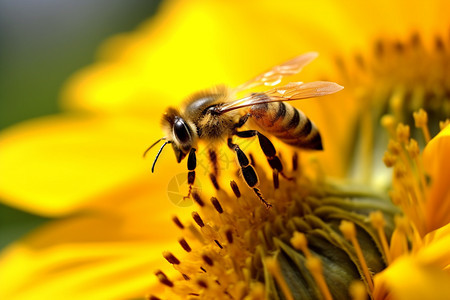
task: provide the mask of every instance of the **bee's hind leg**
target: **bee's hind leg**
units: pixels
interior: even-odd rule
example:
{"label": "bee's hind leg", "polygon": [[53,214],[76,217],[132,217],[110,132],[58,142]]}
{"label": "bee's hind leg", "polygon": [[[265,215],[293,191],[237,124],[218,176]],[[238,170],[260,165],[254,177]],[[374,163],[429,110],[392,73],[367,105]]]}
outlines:
{"label": "bee's hind leg", "polygon": [[235,132],[235,135],[242,138],[250,138],[258,135],[258,141],[259,139],[260,146],[264,153],[267,159],[269,164],[273,171],[273,180],[275,188],[278,188],[279,183],[278,176],[279,174],[283,177],[288,180],[293,180],[294,178],[286,176],[283,171],[283,166],[280,159],[276,154],[276,150],[274,146],[270,140],[265,136],[256,130],[249,130],[245,131]]}
{"label": "bee's hind leg", "polygon": [[238,162],[244,179],[246,183],[255,193],[261,201],[265,204],[267,208],[270,208],[272,205],[264,199],[260,191],[257,187],[259,183],[259,180],[256,172],[253,166],[251,165],[249,160],[246,155],[240,148],[237,144],[232,143],[232,138],[228,138],[228,144],[229,148],[235,151],[237,156]]}
{"label": "bee's hind leg", "polygon": [[187,161],[187,165],[189,172],[188,171],[187,181],[189,188],[188,195],[183,198],[185,199],[190,198],[192,190],[193,185],[195,181],[195,171],[197,163],[196,162],[196,156],[195,152],[196,150],[195,148],[191,148]]}

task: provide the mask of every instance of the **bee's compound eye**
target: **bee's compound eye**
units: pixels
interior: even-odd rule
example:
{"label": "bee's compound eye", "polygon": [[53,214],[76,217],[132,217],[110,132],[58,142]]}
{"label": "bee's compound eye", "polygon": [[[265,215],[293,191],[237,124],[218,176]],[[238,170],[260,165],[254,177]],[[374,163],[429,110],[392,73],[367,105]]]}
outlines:
{"label": "bee's compound eye", "polygon": [[179,118],[175,120],[173,127],[174,133],[177,139],[183,144],[189,142],[190,138],[191,138],[187,126],[184,121],[183,119]]}

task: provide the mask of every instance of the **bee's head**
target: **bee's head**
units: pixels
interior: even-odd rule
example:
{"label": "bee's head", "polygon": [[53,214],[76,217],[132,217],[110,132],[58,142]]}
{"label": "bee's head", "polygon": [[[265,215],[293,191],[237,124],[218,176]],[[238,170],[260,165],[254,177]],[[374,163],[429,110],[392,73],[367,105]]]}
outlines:
{"label": "bee's head", "polygon": [[163,127],[166,132],[169,141],[172,145],[176,158],[178,163],[187,155],[193,146],[195,142],[197,136],[195,130],[195,125],[187,121],[183,118],[178,110],[170,107],[167,110],[163,116],[162,123]]}

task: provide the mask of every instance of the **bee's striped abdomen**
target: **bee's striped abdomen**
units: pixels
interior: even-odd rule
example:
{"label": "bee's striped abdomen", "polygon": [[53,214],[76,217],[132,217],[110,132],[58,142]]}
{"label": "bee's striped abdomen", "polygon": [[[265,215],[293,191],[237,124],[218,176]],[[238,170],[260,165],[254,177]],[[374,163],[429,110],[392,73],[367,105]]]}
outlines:
{"label": "bee's striped abdomen", "polygon": [[266,132],[276,137],[285,143],[296,147],[309,149],[322,150],[322,145],[320,133],[314,124],[308,119],[304,113],[285,102],[270,102],[268,103],[253,105],[250,109],[250,113],[254,122]]}

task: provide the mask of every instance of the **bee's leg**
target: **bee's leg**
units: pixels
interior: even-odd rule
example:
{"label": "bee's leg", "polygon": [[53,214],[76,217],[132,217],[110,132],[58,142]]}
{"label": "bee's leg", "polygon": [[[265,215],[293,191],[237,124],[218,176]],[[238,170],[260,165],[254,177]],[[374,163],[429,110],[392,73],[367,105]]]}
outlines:
{"label": "bee's leg", "polygon": [[250,113],[246,113],[246,114],[242,116],[236,124],[234,124],[233,129],[235,130],[242,127],[248,120],[251,115]]}
{"label": "bee's leg", "polygon": [[267,208],[270,208],[272,205],[264,199],[260,191],[257,187],[259,183],[259,180],[256,172],[253,166],[251,165],[249,160],[245,154],[240,148],[237,144],[232,143],[232,139],[230,137],[228,140],[228,145],[231,149],[235,151],[237,156],[238,162],[241,169],[242,174],[246,183],[255,193],[261,201],[265,204]]}
{"label": "bee's leg", "polygon": [[289,180],[293,180],[293,178],[286,176],[283,172],[283,166],[280,159],[276,154],[276,150],[274,146],[270,140],[265,136],[256,130],[248,130],[246,131],[236,132],[235,135],[242,138],[249,138],[254,136],[258,136],[260,146],[264,153],[273,171],[273,179],[275,188],[277,188],[279,183],[278,178],[278,174],[281,174],[285,178]]}
{"label": "bee's leg", "polygon": [[196,150],[195,148],[191,148],[187,161],[187,166],[189,171],[188,173],[187,180],[189,187],[188,195],[183,198],[185,199],[190,197],[192,191],[192,187],[195,181],[195,171],[197,163],[196,162],[196,156],[195,152]]}

